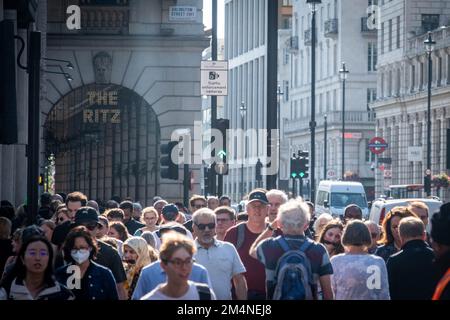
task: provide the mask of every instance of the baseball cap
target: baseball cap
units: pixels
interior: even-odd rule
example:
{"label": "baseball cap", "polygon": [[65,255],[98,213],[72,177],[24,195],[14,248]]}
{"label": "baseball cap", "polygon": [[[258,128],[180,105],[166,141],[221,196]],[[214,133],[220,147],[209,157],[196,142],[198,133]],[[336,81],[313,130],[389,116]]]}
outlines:
{"label": "baseball cap", "polygon": [[247,204],[255,201],[259,201],[265,204],[267,204],[269,203],[265,193],[264,192],[259,190],[254,190],[256,191],[252,191],[249,195]]}
{"label": "baseball cap", "polygon": [[85,223],[96,223],[100,225],[98,215],[98,211],[93,208],[89,207],[81,207],[76,211],[75,218],[75,222],[74,220],[75,225],[81,225]]}
{"label": "baseball cap", "polygon": [[175,204],[171,203],[164,206],[162,210],[162,214],[165,220],[167,221],[171,221],[175,220],[178,214],[178,208]]}

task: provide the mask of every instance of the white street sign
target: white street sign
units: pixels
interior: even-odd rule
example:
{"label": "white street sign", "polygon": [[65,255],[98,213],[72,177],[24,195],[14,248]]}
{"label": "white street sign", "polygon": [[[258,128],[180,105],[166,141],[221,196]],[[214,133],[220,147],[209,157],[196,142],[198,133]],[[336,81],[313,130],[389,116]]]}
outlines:
{"label": "white street sign", "polygon": [[187,6],[170,6],[169,9],[169,21],[196,21],[197,17],[197,7]]}
{"label": "white street sign", "polygon": [[408,153],[408,161],[413,162],[419,162],[423,160],[423,147],[419,146],[409,146],[407,151]]}
{"label": "white street sign", "polygon": [[212,96],[227,96],[228,72],[228,61],[201,61],[201,95]]}
{"label": "white street sign", "polygon": [[390,179],[391,177],[392,179],[392,171],[390,170],[386,170],[388,169],[384,170],[384,178]]}

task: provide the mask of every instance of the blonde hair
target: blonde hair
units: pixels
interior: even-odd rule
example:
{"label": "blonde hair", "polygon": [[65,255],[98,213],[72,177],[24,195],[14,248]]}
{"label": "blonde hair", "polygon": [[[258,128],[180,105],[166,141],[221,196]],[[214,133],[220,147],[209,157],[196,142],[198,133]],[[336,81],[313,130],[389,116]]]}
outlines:
{"label": "blonde hair", "polygon": [[136,269],[140,269],[145,266],[151,263],[152,261],[150,254],[149,246],[146,241],[146,240],[141,237],[136,237],[132,236],[134,237],[130,237],[124,242],[123,246],[127,245],[128,246],[135,251],[138,256],[138,258],[135,265]]}
{"label": "blonde hair", "polygon": [[155,215],[156,219],[155,224],[158,221],[159,215],[156,209],[152,206],[148,207],[147,207],[142,210],[142,214],[140,220],[142,223],[146,224],[144,218],[147,213],[153,213]]}
{"label": "blonde hair", "polygon": [[196,253],[196,248],[194,242],[186,236],[174,231],[170,231],[165,233],[162,237],[162,244],[160,248],[160,259],[163,263],[167,264],[168,260],[170,260],[173,255],[178,249],[183,248],[192,256]]}

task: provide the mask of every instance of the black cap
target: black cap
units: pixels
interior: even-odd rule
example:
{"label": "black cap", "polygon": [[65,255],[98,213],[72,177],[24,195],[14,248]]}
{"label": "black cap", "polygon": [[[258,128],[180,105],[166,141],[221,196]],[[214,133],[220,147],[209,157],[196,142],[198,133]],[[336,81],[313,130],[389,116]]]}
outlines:
{"label": "black cap", "polygon": [[133,211],[133,203],[130,201],[124,201],[120,203],[119,208],[123,210],[124,209],[128,209],[132,211]]}
{"label": "black cap", "polygon": [[249,196],[247,204],[252,202],[255,201],[259,201],[265,204],[268,204],[269,202],[264,192],[259,190],[255,190],[250,193]]}
{"label": "black cap", "polygon": [[76,212],[75,217],[75,221],[74,221],[76,225],[80,225],[84,223],[91,223],[95,222],[100,225],[98,215],[99,215],[98,211],[93,208],[89,207],[80,207]]}
{"label": "black cap", "polygon": [[175,204],[171,203],[164,206],[162,210],[162,214],[165,220],[168,221],[173,221],[175,220],[177,216],[179,211],[177,206]]}

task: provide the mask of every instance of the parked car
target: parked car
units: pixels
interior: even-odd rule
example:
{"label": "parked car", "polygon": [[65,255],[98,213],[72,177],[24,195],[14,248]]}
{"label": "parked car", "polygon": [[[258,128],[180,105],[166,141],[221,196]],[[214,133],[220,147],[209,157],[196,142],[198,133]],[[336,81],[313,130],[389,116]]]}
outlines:
{"label": "parked car", "polygon": [[428,206],[429,210],[429,220],[435,212],[438,212],[440,207],[443,203],[439,200],[434,198],[409,198],[407,199],[378,199],[373,202],[372,205],[369,219],[374,222],[381,225],[381,224],[384,219],[386,214],[393,208],[397,206],[408,206],[410,202],[419,201],[424,202]]}
{"label": "parked car", "polygon": [[359,206],[363,213],[363,217],[366,218],[369,216],[369,212],[368,205],[364,188],[362,184],[358,182],[336,181],[322,180],[324,181],[320,181],[317,193],[315,207],[316,214],[319,215],[322,213],[328,213],[335,217],[342,217],[345,207],[350,204],[355,204]]}

